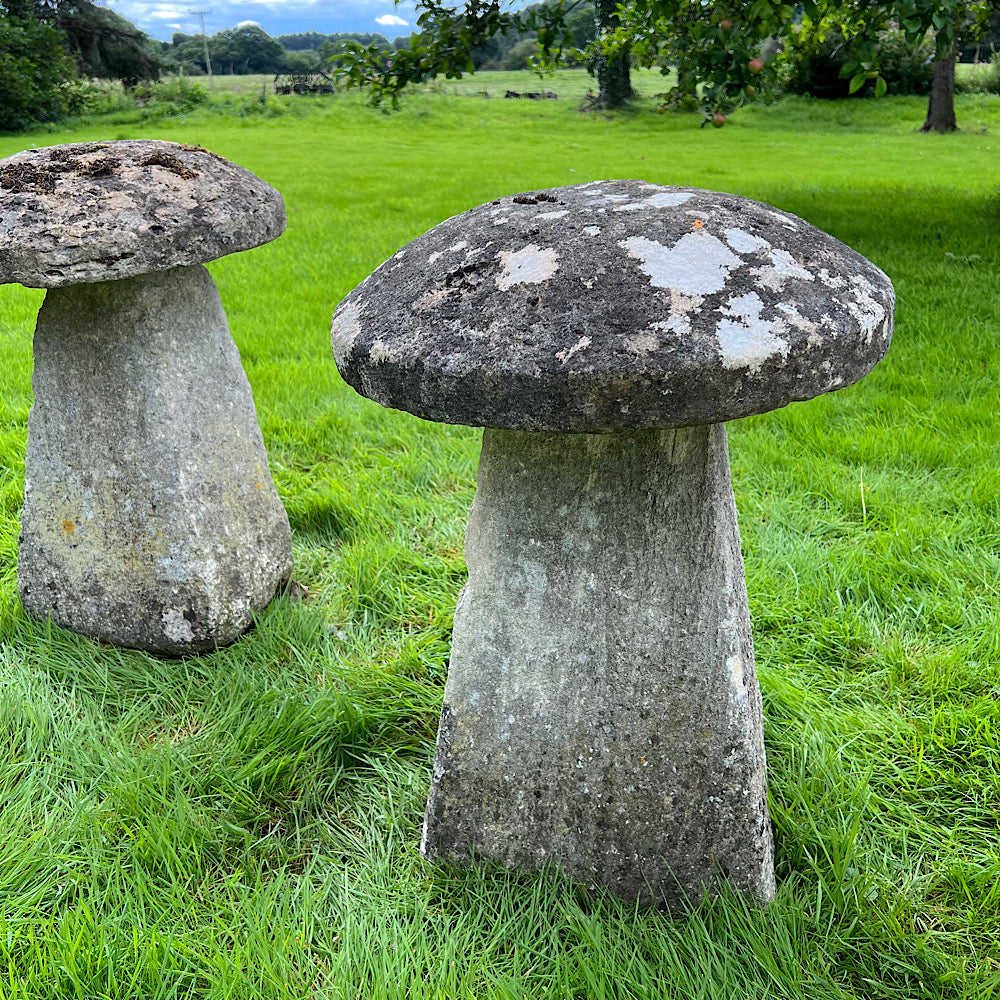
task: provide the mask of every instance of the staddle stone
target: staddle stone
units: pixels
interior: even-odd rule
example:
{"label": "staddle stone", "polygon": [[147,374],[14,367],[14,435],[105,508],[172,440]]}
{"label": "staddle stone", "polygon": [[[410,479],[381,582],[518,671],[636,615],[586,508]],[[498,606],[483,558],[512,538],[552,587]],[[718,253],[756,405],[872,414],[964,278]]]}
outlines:
{"label": "staddle stone", "polygon": [[272,241],[285,229],[285,210],[280,194],[253,173],[201,147],[158,140],[119,140],[79,143],[28,150],[0,161],[0,281],[46,288],[129,277],[171,267],[203,263]]}
{"label": "staddle stone", "polygon": [[50,291],[41,309],[35,335],[34,401],[29,418],[25,492],[18,571],[22,602],[28,611],[107,642],[169,654],[205,651],[229,643],[251,627],[254,613],[265,606],[292,570],[288,522],[272,481],[249,387],[215,286],[204,267],[173,269],[137,278]]}
{"label": "staddle stone", "polygon": [[622,179],[524,193],[478,206],[431,229],[386,261],[338,305],[330,333],[339,370],[358,393],[429,419],[486,427],[466,546],[469,581],[459,600],[422,845],[425,858],[466,863],[479,856],[528,871],[552,863],[580,881],[678,912],[715,893],[723,880],[761,903],[775,894],[761,710],[724,423],[849,385],[865,376],[889,348],[895,303],[891,283],[877,267],[832,237],[787,212],[734,195]]}
{"label": "staddle stone", "polygon": [[0,161],[0,280],[48,289],[35,333],[34,403],[29,418],[18,580],[23,603],[28,612],[105,641],[172,655],[202,652],[233,641],[247,629],[292,570],[291,536],[286,515],[271,479],[251,393],[214,283],[202,263],[268,242],[285,230],[284,205],[280,194],[252,173],[198,146],[150,140],[79,143],[26,151]]}

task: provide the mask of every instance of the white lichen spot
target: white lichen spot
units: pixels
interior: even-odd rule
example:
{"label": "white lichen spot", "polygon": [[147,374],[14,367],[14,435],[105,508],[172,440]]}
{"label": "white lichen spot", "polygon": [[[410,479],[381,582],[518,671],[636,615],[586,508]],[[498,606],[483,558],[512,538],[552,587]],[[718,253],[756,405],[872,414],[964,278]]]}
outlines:
{"label": "white lichen spot", "polygon": [[649,278],[653,286],[677,291],[685,295],[704,295],[723,290],[731,271],[744,263],[719,240],[702,229],[683,236],[671,249],[648,238],[636,236],[618,243],[629,255],[640,262],[641,269]]}
{"label": "white lichen spot", "polygon": [[784,324],[779,320],[764,320],[761,315],[764,304],[754,291],[732,299],[720,310],[727,318],[720,321],[716,329],[721,361],[726,369],[748,368],[752,372],[757,372],[765,361],[777,355],[787,357],[790,347],[789,343],[776,334],[785,330]]}
{"label": "white lichen spot", "polygon": [[793,305],[786,303],[779,303],[776,307],[784,316],[791,327],[809,335],[809,343],[813,345],[815,337],[817,344],[822,342],[822,338],[818,338],[816,332],[818,328],[815,322],[802,315]]}
{"label": "white lichen spot", "polygon": [[499,290],[503,291],[520,284],[540,284],[551,278],[558,269],[558,254],[554,249],[542,248],[534,244],[529,244],[521,250],[512,252],[500,251],[495,258],[500,261],[503,272],[496,280],[496,285]]}
{"label": "white lichen spot", "polygon": [[786,250],[774,249],[770,254],[775,271],[784,277],[795,278],[811,282],[815,280],[815,276],[803,266]]}
{"label": "white lichen spot", "polygon": [[743,700],[745,696],[744,665],[742,656],[737,653],[729,657],[726,662],[738,699]]}
{"label": "white lichen spot", "polygon": [[689,313],[699,313],[704,300],[703,296],[691,296],[685,295],[674,289],[671,289],[670,296],[671,300],[670,305],[671,315]]}
{"label": "white lichen spot", "polygon": [[659,339],[652,330],[645,330],[632,337],[624,339],[623,344],[626,350],[640,357],[643,357],[654,351],[659,347],[660,343]]}
{"label": "white lichen spot", "polygon": [[466,241],[461,241],[442,251],[437,251],[431,254],[428,259],[428,263],[434,263],[446,253],[451,253],[458,252],[466,248],[468,244]]}
{"label": "white lichen spot", "polygon": [[568,362],[570,358],[580,351],[584,350],[592,344],[591,338],[587,336],[583,336],[571,347],[557,352],[556,357],[564,364]]}
{"label": "white lichen spot", "polygon": [[190,643],[195,637],[191,624],[184,616],[183,612],[176,608],[164,609],[161,617],[163,628],[163,632],[167,639],[177,643]]}
{"label": "white lichen spot", "polygon": [[383,363],[391,359],[391,354],[383,340],[379,337],[373,343],[369,353],[369,361],[374,364],[378,364]]}
{"label": "white lichen spot", "polygon": [[681,311],[673,314],[666,320],[654,322],[650,325],[652,329],[676,334],[682,337],[688,336],[691,331],[691,321],[686,311]]}
{"label": "white lichen spot", "polygon": [[331,328],[331,339],[334,355],[337,362],[346,361],[361,330],[360,319],[360,307],[352,302],[343,305],[337,309],[333,317]]}
{"label": "white lichen spot", "polygon": [[770,210],[768,214],[782,223],[785,228],[793,230],[798,228],[797,222],[791,217],[777,211]]}
{"label": "white lichen spot", "polygon": [[873,288],[863,277],[856,276],[851,279],[856,298],[848,300],[846,304],[848,310],[859,326],[866,343],[870,344],[876,331],[880,329],[883,339],[887,337],[889,332],[889,314],[883,305],[872,296]]}
{"label": "white lichen spot", "polygon": [[761,238],[735,227],[724,230],[726,241],[732,249],[741,254],[766,251],[771,248],[771,244]]}
{"label": "white lichen spot", "polygon": [[425,313],[431,311],[443,302],[447,300],[454,290],[449,288],[440,288],[430,290],[426,292],[411,305],[414,312]]}
{"label": "white lichen spot", "polygon": [[569,214],[568,210],[560,210],[558,211],[553,211],[536,214],[534,218],[542,220],[553,220],[562,218]]}
{"label": "white lichen spot", "polygon": [[676,207],[685,203],[693,197],[692,192],[675,191],[673,192],[659,192],[645,199],[646,203],[651,206],[659,208],[672,207]]}
{"label": "white lichen spot", "polygon": [[818,273],[819,280],[827,287],[836,290],[845,287],[847,283],[843,276],[831,274],[827,268],[821,268]]}
{"label": "white lichen spot", "polygon": [[591,236],[595,236],[600,235],[601,231],[600,227],[596,226],[588,226],[584,227],[582,231],[587,235]]}

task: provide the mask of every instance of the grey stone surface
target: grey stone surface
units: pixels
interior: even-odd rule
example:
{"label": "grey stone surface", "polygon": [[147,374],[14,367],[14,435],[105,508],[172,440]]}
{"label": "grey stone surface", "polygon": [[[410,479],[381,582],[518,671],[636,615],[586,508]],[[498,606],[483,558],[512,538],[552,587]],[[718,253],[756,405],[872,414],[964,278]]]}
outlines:
{"label": "grey stone surface", "polygon": [[123,140],[70,144],[26,151],[0,161],[0,283],[17,282],[34,287],[52,287],[129,277],[174,266],[198,264],[272,241],[285,227],[284,205],[279,193],[249,171],[199,147],[155,140]]}
{"label": "grey stone surface", "polygon": [[679,911],[716,889],[720,877],[764,902],[774,895],[771,831],[767,812],[761,714],[724,425],[595,435],[486,430],[466,545],[469,581],[459,601],[422,849],[428,859],[467,862],[477,854],[516,868],[535,869],[552,860],[577,879],[606,886],[619,895]]}
{"label": "grey stone surface", "polygon": [[35,337],[34,402],[29,418],[25,495],[18,572],[22,602],[29,612],[109,642],[169,654],[193,653],[233,641],[252,624],[253,614],[265,606],[291,571],[291,543],[287,517],[272,482],[249,386],[216,289],[206,269],[198,266],[172,269],[132,279],[50,290],[40,313]]}
{"label": "grey stone surface", "polygon": [[711,423],[759,413],[854,383],[885,354],[891,338],[894,294],[888,278],[862,256],[797,217],[752,200],[697,189],[663,187],[640,181],[605,181],[502,198],[445,221],[403,248],[342,301],[331,325],[334,354],[343,377],[365,397],[430,419],[491,427],[588,432]]}

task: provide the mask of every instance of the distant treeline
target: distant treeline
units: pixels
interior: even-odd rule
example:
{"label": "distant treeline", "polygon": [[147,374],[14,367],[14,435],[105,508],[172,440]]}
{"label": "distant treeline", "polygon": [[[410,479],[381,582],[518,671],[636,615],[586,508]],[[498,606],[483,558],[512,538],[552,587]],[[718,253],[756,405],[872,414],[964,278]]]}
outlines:
{"label": "distant treeline", "polygon": [[[349,44],[376,45],[387,50],[409,47],[414,36],[398,36],[392,41],[378,33],[339,33],[325,34],[313,31],[270,36],[254,23],[213,33],[207,39],[212,71],[219,75],[263,73],[306,73],[335,68],[337,56],[345,52]],[[489,43],[474,50],[472,55],[476,70],[526,68],[537,49],[534,33],[494,37]],[[163,60],[180,71],[191,74],[206,73],[205,40],[202,35],[175,33],[170,42],[161,43]],[[568,20],[574,47],[583,48],[595,35],[593,9],[586,7],[569,14]]]}

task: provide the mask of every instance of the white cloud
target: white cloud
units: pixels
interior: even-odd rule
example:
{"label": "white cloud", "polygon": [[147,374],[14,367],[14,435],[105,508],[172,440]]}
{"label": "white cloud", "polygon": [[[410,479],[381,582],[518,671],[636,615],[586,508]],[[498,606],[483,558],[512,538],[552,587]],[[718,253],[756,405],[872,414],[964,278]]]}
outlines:
{"label": "white cloud", "polygon": [[163,9],[150,12],[148,16],[152,19],[167,21],[177,18],[182,12],[174,10]]}
{"label": "white cloud", "polygon": [[246,20],[239,22],[236,26],[237,28],[254,27],[260,28],[260,24],[258,22],[251,20]]}
{"label": "white cloud", "polygon": [[409,22],[395,15],[386,14],[375,19],[377,24],[384,26],[407,26]]}

